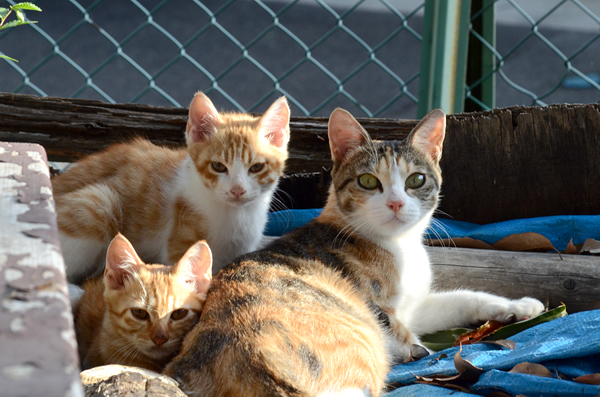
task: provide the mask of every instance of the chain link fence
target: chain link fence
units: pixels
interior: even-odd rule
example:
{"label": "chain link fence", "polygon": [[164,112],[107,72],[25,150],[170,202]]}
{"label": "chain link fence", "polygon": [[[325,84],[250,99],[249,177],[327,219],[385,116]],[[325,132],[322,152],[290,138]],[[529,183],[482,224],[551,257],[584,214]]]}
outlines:
{"label": "chain link fence", "polygon": [[[219,108],[263,112],[276,97],[286,95],[292,105],[292,115],[326,116],[337,106],[345,108],[357,116],[415,118],[418,100],[424,5],[424,0],[232,0],[226,1],[168,0],[39,0],[33,2],[43,9],[42,13],[28,13],[27,17],[40,23],[0,31],[0,52],[17,59],[18,63],[0,60],[0,90],[27,94],[97,99],[110,102],[133,102],[167,106],[186,106],[196,90],[204,90]],[[481,50],[476,62],[488,65],[467,77],[466,95],[467,109],[559,103],[600,102],[599,50],[600,42],[600,6],[598,0],[483,0],[483,6],[472,13],[472,26],[482,25],[486,11],[494,10],[496,25],[491,34],[477,28],[471,29],[470,44],[479,43]]]}

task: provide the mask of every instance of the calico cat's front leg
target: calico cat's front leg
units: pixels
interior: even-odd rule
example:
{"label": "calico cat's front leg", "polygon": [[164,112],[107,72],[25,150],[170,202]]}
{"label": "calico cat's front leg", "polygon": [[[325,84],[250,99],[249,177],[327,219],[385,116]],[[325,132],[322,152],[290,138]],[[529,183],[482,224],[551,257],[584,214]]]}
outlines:
{"label": "calico cat's front leg", "polygon": [[388,337],[386,341],[386,346],[389,354],[392,359],[393,363],[403,363],[408,361],[411,356],[411,349],[413,345],[421,345],[421,343],[417,336],[396,316],[395,309],[387,307],[381,309],[387,314],[389,321],[389,330]]}
{"label": "calico cat's front leg", "polygon": [[411,329],[419,335],[446,329],[479,324],[486,321],[495,320],[503,323],[526,320],[539,314],[544,310],[544,305],[536,299],[526,297],[516,300],[509,299],[488,293],[464,290],[430,293],[419,307],[412,322]]}

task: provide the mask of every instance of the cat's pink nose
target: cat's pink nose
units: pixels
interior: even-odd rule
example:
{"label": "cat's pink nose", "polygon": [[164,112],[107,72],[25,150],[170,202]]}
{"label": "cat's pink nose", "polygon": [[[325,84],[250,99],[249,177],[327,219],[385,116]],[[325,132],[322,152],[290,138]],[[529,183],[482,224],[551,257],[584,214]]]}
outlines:
{"label": "cat's pink nose", "polygon": [[237,198],[239,198],[246,193],[246,189],[240,186],[236,186],[232,188],[231,188],[230,192]]}
{"label": "cat's pink nose", "polygon": [[158,346],[160,346],[166,342],[167,342],[169,338],[168,337],[166,334],[156,334],[151,337],[151,338],[154,343]]}
{"label": "cat's pink nose", "polygon": [[388,207],[394,211],[396,213],[404,204],[404,202],[400,200],[396,200],[398,201],[389,201],[386,203]]}

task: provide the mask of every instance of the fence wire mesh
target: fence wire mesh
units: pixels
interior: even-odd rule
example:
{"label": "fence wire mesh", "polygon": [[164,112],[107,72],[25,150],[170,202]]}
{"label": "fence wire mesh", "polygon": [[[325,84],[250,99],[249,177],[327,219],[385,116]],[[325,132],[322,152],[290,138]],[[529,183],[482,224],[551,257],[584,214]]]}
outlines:
{"label": "fence wire mesh", "polygon": [[[110,102],[133,102],[169,106],[186,106],[196,90],[205,90],[219,108],[262,112],[278,96],[287,95],[294,115],[327,116],[336,105],[346,108],[357,116],[415,118],[418,93],[424,0],[294,0],[249,0],[209,1],[187,0],[37,0],[42,13],[28,13],[27,17],[40,23],[0,31],[0,51],[20,62],[0,61],[0,90],[28,94],[98,99]],[[467,99],[487,108],[475,93],[479,86],[494,78],[496,85],[495,106],[544,105],[552,103],[596,102],[600,100],[600,77],[597,73],[600,39],[600,6],[596,0],[498,0],[488,5],[495,8],[497,27],[495,44],[473,30],[470,41],[479,40],[493,56],[493,68],[465,87]],[[472,16],[475,21],[484,9]]]}
{"label": "fence wire mesh", "polygon": [[515,105],[533,105],[544,106],[557,103],[591,103],[600,101],[600,2],[592,0],[558,0],[536,1],[497,0],[472,15],[472,23],[476,22],[489,7],[496,7],[497,39],[495,46],[472,29],[470,38],[471,42],[480,42],[492,55],[494,66],[476,81],[466,87],[466,98],[478,103],[484,109],[489,108],[472,95],[473,90],[490,79],[496,79],[496,106],[501,107]]}

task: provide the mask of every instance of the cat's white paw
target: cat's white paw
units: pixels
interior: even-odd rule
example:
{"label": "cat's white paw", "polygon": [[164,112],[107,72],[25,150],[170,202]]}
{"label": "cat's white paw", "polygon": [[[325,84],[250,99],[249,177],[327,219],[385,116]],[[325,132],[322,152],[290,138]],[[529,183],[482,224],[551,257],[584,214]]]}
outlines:
{"label": "cat's white paw", "polygon": [[495,320],[504,323],[515,321],[523,321],[536,316],[544,310],[544,305],[539,300],[527,297],[516,300],[508,300],[506,303],[493,305],[492,314],[490,320]]}

